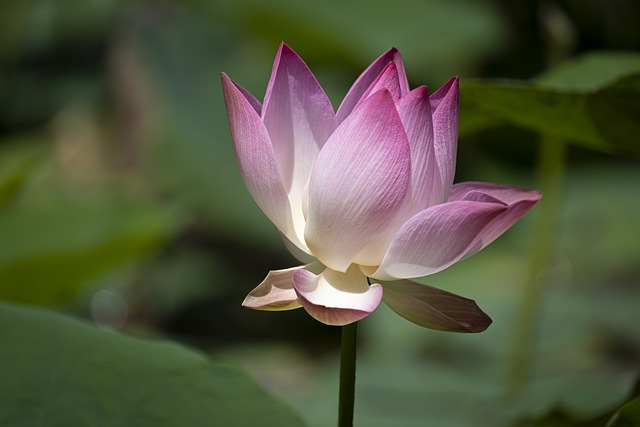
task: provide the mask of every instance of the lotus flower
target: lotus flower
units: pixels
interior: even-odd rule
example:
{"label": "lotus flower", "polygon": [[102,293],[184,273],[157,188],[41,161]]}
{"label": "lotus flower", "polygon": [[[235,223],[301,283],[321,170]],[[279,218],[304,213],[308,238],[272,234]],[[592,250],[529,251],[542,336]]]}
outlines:
{"label": "lotus flower", "polygon": [[457,144],[458,78],[454,77],[430,96],[425,86],[410,90],[400,54],[393,48],[374,61],[357,79],[335,113],[329,99],[303,60],[287,44],[280,44],[262,105],[257,99],[223,73],[222,84],[232,138],[244,183],[263,212],[276,226],[287,248],[305,265],[271,272],[245,299],[243,306],[265,310],[284,310],[302,307],[315,319],[329,325],[344,325],[360,320],[375,310],[382,300],[400,315],[424,327],[449,331],[476,332],[486,329],[492,321],[470,300],[408,279],[434,274],[475,253],[501,235],[542,197],[537,191],[489,183],[466,182],[453,185]]}

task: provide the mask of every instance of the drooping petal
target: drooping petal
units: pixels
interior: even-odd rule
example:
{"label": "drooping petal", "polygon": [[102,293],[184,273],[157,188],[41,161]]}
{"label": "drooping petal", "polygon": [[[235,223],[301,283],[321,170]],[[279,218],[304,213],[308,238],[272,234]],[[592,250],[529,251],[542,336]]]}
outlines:
{"label": "drooping petal", "polygon": [[377,271],[371,276],[383,280],[419,277],[435,273],[442,270],[461,259],[483,231],[493,220],[506,210],[507,206],[501,203],[490,203],[471,201],[454,201],[429,208],[415,215],[400,228],[394,237]]}
{"label": "drooping petal", "polygon": [[467,257],[479,251],[493,241],[507,230],[514,224],[540,200],[542,196],[541,192],[516,187],[497,184],[477,182],[467,182],[454,185],[449,198],[450,201],[463,200],[471,200],[493,202],[498,201],[507,205],[507,209],[499,215],[486,227],[482,231],[476,238],[475,242],[464,256]]}
{"label": "drooping petal", "polygon": [[382,283],[384,289],[383,300],[393,311],[408,320],[421,326],[432,329],[452,332],[475,333],[485,331],[492,322],[491,318],[482,311],[474,301],[434,287],[406,280]]}
{"label": "drooping petal", "polygon": [[367,90],[389,63],[394,63],[398,74],[400,91],[402,96],[409,92],[409,86],[401,56],[397,49],[392,48],[376,59],[357,79],[352,86],[343,100],[338,110],[337,115],[338,123],[341,123],[352,112]]}
{"label": "drooping petal", "polygon": [[264,280],[255,288],[249,293],[243,302],[242,306],[253,309],[269,311],[281,311],[299,308],[302,306],[293,287],[293,275],[295,271],[306,269],[318,273],[322,272],[323,268],[319,263],[307,264],[309,265],[295,267],[287,269],[270,271]]}
{"label": "drooping petal", "polygon": [[233,82],[223,72],[222,82],[230,129],[242,177],[250,193],[261,209],[279,230],[295,239],[290,203],[279,172],[278,166],[268,133],[256,111],[249,101]]}
{"label": "drooping petal", "polygon": [[293,281],[292,277],[294,272],[305,267],[302,266],[283,270],[274,270],[270,271],[264,280],[248,294],[242,304],[245,307],[259,310],[272,311],[281,311],[299,308],[302,306],[298,300],[297,296],[293,287]]}
{"label": "drooping petal", "polygon": [[336,126],[335,115],[330,101],[312,73],[305,63],[290,47],[283,43],[280,47],[275,60],[271,77],[266,92],[262,113],[263,120],[272,142],[285,187],[290,195],[298,198],[309,177],[310,171],[318,153]]}
{"label": "drooping petal", "polygon": [[293,273],[293,285],[299,300],[307,312],[317,320],[328,325],[341,326],[360,320],[376,309],[382,297],[383,289],[378,283],[369,286],[366,276],[365,277],[355,265],[343,273],[328,269],[317,276],[307,270],[298,270]]}
{"label": "drooping petal", "polygon": [[453,182],[455,171],[456,161],[458,130],[459,83],[457,77],[453,77],[430,97],[433,116],[434,142],[435,153],[441,178],[443,200],[447,199]]}
{"label": "drooping petal", "polygon": [[388,232],[388,226],[392,223],[405,196],[410,181],[410,155],[407,138],[389,91],[383,90],[372,95],[341,124],[320,152],[310,178],[307,220],[305,231],[305,240],[312,253],[325,265],[332,269],[344,272],[358,254],[369,244]]}

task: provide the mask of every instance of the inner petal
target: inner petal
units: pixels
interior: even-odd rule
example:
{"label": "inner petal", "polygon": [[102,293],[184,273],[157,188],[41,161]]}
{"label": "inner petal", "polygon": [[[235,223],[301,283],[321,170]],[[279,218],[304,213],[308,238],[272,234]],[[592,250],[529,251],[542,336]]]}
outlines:
{"label": "inner petal", "polygon": [[382,296],[382,287],[378,284],[369,285],[367,277],[363,275],[357,265],[351,265],[345,274],[328,268],[318,276],[306,270],[299,270],[293,273],[293,286],[305,310],[313,317],[323,323],[331,325],[344,325],[362,319],[372,312],[380,303]]}

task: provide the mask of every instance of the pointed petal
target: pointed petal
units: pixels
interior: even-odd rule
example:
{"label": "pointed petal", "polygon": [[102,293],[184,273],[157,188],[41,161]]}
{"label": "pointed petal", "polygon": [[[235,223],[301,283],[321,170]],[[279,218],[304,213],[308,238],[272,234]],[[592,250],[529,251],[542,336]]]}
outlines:
{"label": "pointed petal", "polygon": [[449,199],[450,201],[461,200],[471,200],[503,203],[507,205],[507,209],[493,220],[476,238],[475,244],[471,245],[470,249],[465,255],[465,258],[479,251],[493,241],[507,230],[534,206],[541,199],[542,195],[539,191],[525,189],[517,187],[497,184],[476,182],[467,182],[454,185]]}
{"label": "pointed petal", "polygon": [[396,64],[392,62],[386,66],[374,81],[367,89],[354,109],[358,107],[368,96],[383,89],[387,89],[395,101],[399,100],[402,96],[400,84],[400,78]]}
{"label": "pointed petal", "polygon": [[283,43],[280,47],[275,60],[271,77],[266,92],[262,113],[262,117],[272,142],[285,187],[295,203],[300,203],[299,197],[307,181],[317,154],[336,127],[335,115],[330,101],[312,73],[304,62],[290,47]]}
{"label": "pointed petal", "polygon": [[508,208],[502,203],[488,203],[472,201],[454,201],[429,208],[417,214],[404,224],[395,235],[379,268],[372,276],[384,280],[388,280],[396,278],[409,278],[425,276],[442,270],[461,259],[473,244],[486,226]]}
{"label": "pointed petal", "polygon": [[367,279],[356,266],[352,266],[345,274],[327,268],[323,273],[316,275],[306,270],[295,271],[293,275],[293,285],[299,300],[307,312],[317,320],[328,325],[341,326],[360,320],[376,309],[382,299],[382,287],[378,284],[369,285]]}
{"label": "pointed petal", "polygon": [[409,218],[433,204],[441,203],[441,190],[440,179],[433,149],[433,133],[428,89],[423,86],[412,91],[396,103],[400,117],[407,134],[410,149],[411,167],[411,181],[404,202],[388,232],[386,240],[377,239],[369,244],[364,251],[360,253],[354,262],[372,265],[378,265],[385,253],[394,234]]}
{"label": "pointed petal", "polygon": [[250,193],[261,209],[280,231],[288,235],[292,233],[293,227],[290,204],[279,172],[277,163],[268,133],[254,108],[249,101],[233,82],[223,72],[222,82],[230,129],[242,177]]}
{"label": "pointed petal", "polygon": [[244,88],[235,82],[233,80],[232,82],[236,87],[239,90],[249,103],[254,109],[259,116],[261,115],[262,107],[261,103],[249,92]]}
{"label": "pointed petal", "polygon": [[378,58],[359,76],[350,89],[338,109],[337,118],[339,124],[352,112],[367,90],[389,63],[394,63],[398,74],[400,91],[402,96],[409,92],[409,87],[404,67],[400,53],[393,47]]}
{"label": "pointed petal", "polygon": [[430,206],[444,202],[440,175],[434,149],[432,114],[428,89],[423,86],[415,89],[398,102],[398,110],[408,137],[411,153],[411,168],[412,174],[410,190],[410,199],[404,202],[409,205],[411,215],[423,210]]}
{"label": "pointed petal", "polygon": [[392,310],[409,321],[426,328],[451,332],[475,333],[485,331],[493,321],[477,305],[474,301],[437,288],[406,280],[382,283],[384,289],[383,300]]}
{"label": "pointed petal", "polygon": [[457,77],[454,77],[434,93],[430,98],[433,115],[434,143],[435,153],[439,171],[441,176],[441,180],[443,199],[446,200],[453,182],[455,172],[458,132],[459,83]]}
{"label": "pointed petal", "polygon": [[410,156],[407,138],[389,91],[383,90],[371,96],[340,125],[318,156],[310,181],[307,220],[305,231],[305,240],[312,253],[325,265],[335,270],[344,271],[367,245],[386,233],[404,199],[410,180]]}

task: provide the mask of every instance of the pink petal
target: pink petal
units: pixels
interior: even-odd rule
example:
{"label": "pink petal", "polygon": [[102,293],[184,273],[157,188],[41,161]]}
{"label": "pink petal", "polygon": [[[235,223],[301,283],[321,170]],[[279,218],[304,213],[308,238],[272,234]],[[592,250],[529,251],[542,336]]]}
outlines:
{"label": "pink petal", "polygon": [[477,305],[474,301],[437,288],[406,280],[387,282],[383,283],[384,292],[383,301],[395,312],[406,319],[421,326],[432,329],[453,332],[469,332],[473,333],[485,331],[493,321]]}
{"label": "pink petal", "polygon": [[319,154],[310,179],[307,220],[305,231],[305,240],[312,253],[325,265],[335,270],[344,272],[357,256],[367,245],[385,234],[392,223],[405,196],[410,180],[410,154],[407,138],[389,91],[383,90],[372,95],[341,124]]}
{"label": "pink petal", "polygon": [[261,209],[280,231],[288,235],[294,234],[290,203],[281,178],[273,149],[268,133],[256,111],[250,102],[232,81],[223,72],[222,82],[230,129],[242,177],[250,193]]}
{"label": "pink petal", "polygon": [[272,142],[285,187],[290,194],[300,195],[307,181],[317,154],[336,127],[336,122],[333,108],[325,93],[305,63],[290,47],[282,43],[276,56],[271,77],[267,88],[262,113],[262,117]]}
{"label": "pink petal", "polygon": [[247,100],[249,103],[254,109],[258,115],[261,115],[262,107],[261,103],[250,93],[245,89],[241,86],[235,82],[231,81]]}
{"label": "pink petal", "polygon": [[458,132],[458,121],[459,87],[458,78],[454,77],[433,94],[430,97],[433,116],[434,142],[435,153],[439,171],[441,176],[441,180],[443,199],[446,200],[454,179],[455,170]]}
{"label": "pink petal", "polygon": [[431,118],[431,110],[427,88],[423,86],[415,89],[395,103],[408,137],[411,156],[411,182],[402,206],[389,230],[385,242],[378,239],[370,243],[364,251],[360,253],[354,262],[372,265],[378,265],[384,256],[394,234],[409,218],[433,204],[441,203],[441,192],[440,177],[435,159],[433,144],[433,132]]}
{"label": "pink petal", "polygon": [[456,262],[462,258],[487,226],[507,208],[505,204],[470,201],[455,201],[434,206],[419,213],[406,222],[395,235],[377,271],[373,273],[372,277],[385,280],[426,276],[440,271]]}
{"label": "pink petal", "polygon": [[476,240],[465,255],[467,257],[479,251],[493,241],[507,230],[535,205],[542,197],[541,192],[516,187],[497,184],[476,182],[466,182],[457,184],[453,186],[449,199],[450,201],[463,200],[470,200],[494,202],[497,201],[507,205],[507,209],[499,215],[486,227],[482,231],[476,238]]}
{"label": "pink petal", "polygon": [[399,100],[402,94],[401,91],[400,78],[396,64],[392,62],[386,66],[374,81],[367,89],[362,96],[355,108],[356,108],[370,95],[384,89],[388,90],[395,101]]}
{"label": "pink petal", "polygon": [[367,279],[354,264],[346,273],[342,273],[327,269],[320,275],[316,275],[306,270],[295,271],[293,275],[293,285],[299,300],[307,312],[317,320],[328,325],[341,326],[360,320],[375,310],[379,304],[382,297],[382,286],[375,284],[369,286]]}
{"label": "pink petal", "polygon": [[430,206],[442,203],[447,200],[443,200],[441,179],[434,151],[432,114],[428,89],[423,86],[415,89],[397,103],[399,113],[408,137],[411,153],[411,165],[412,175],[409,199],[404,204],[410,204],[410,211],[411,215],[423,210]]}
{"label": "pink petal", "polygon": [[306,268],[303,266],[282,270],[270,271],[264,280],[248,294],[242,304],[244,307],[261,310],[270,311],[281,311],[299,308],[303,305],[301,305],[293,288],[293,272]]}
{"label": "pink petal", "polygon": [[374,82],[389,63],[394,63],[398,74],[400,91],[402,96],[410,91],[404,67],[400,53],[393,47],[378,58],[359,76],[350,89],[341,104],[338,110],[337,117],[338,123],[341,123],[354,109],[370,86]]}

